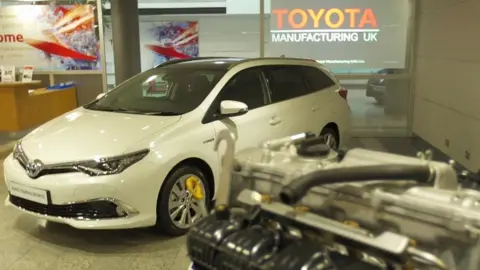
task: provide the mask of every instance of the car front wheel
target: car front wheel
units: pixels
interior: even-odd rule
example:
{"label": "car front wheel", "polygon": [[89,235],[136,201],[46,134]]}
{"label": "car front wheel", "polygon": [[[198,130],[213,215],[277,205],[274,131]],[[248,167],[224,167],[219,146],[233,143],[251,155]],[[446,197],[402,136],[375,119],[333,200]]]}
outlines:
{"label": "car front wheel", "polygon": [[199,220],[208,214],[209,199],[209,188],[203,172],[197,168],[190,166],[181,166],[168,176],[164,185],[160,192],[157,202],[157,222],[155,227],[161,232],[174,236],[184,235],[190,227],[194,225]]}

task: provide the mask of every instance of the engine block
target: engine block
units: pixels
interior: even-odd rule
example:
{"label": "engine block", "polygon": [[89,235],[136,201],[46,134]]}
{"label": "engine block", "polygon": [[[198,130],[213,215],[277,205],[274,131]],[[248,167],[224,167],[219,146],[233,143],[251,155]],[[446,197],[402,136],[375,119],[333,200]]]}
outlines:
{"label": "engine block", "polygon": [[[239,218],[219,218],[222,214],[215,214],[201,222],[191,230],[188,240],[195,242],[199,235],[216,238],[215,251],[231,258],[223,260],[229,265],[209,269],[396,269],[437,269],[480,270],[480,191],[460,188],[457,171],[449,164],[430,160],[428,153],[419,157],[411,157],[363,149],[353,149],[346,151],[332,151],[321,143],[321,138],[310,139],[305,135],[295,135],[267,142],[260,147],[240,151],[224,170],[230,171],[228,205],[246,210]],[[287,262],[294,261],[305,263],[289,267]],[[281,266],[277,262],[283,258],[287,260]],[[253,245],[248,247],[239,247],[240,243]],[[411,262],[415,262],[416,266],[412,268]],[[305,262],[316,262],[310,265]],[[259,256],[256,260],[251,256]],[[313,258],[320,258],[317,262]]]}

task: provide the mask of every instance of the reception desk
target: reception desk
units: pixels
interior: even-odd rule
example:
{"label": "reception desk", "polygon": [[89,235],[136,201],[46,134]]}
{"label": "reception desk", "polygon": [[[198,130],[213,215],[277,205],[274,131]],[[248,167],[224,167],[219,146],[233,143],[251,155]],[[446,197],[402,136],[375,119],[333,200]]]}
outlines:
{"label": "reception desk", "polygon": [[40,90],[41,84],[39,80],[26,83],[21,82],[5,83],[0,83],[0,132],[17,132],[22,131],[36,127],[52,119],[76,108],[77,107],[76,92],[75,88],[69,88],[61,90]]}

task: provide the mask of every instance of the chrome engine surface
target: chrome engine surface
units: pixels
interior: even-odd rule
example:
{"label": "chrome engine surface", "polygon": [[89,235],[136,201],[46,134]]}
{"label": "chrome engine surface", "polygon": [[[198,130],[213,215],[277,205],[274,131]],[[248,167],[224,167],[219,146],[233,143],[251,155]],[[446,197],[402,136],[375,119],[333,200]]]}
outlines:
{"label": "chrome engine surface", "polygon": [[408,165],[429,167],[430,177],[423,183],[409,179],[379,179],[353,182],[331,183],[311,188],[301,199],[289,206],[294,207],[305,207],[312,214],[342,223],[353,222],[374,235],[380,235],[386,232],[393,232],[407,237],[415,242],[417,246],[439,257],[448,269],[463,270],[480,270],[480,191],[460,188],[458,172],[449,164],[430,160],[430,153],[421,153],[417,158],[357,148],[346,151],[320,151],[315,155],[301,155],[298,146],[307,137],[299,135],[267,142],[261,146],[241,151],[236,154],[231,168],[229,205],[243,206],[246,199],[245,194],[257,194],[258,200],[263,202],[266,197],[270,202],[284,204],[279,196],[284,188],[301,177],[317,171],[332,171],[340,169],[352,169],[371,166]]}

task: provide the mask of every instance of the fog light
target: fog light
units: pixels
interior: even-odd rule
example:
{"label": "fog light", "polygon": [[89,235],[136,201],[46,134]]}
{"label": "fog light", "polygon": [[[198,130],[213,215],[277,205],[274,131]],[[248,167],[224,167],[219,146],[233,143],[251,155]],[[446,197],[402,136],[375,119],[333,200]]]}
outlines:
{"label": "fog light", "polygon": [[117,205],[116,210],[117,215],[121,217],[126,216],[126,212],[120,207],[118,206]]}

